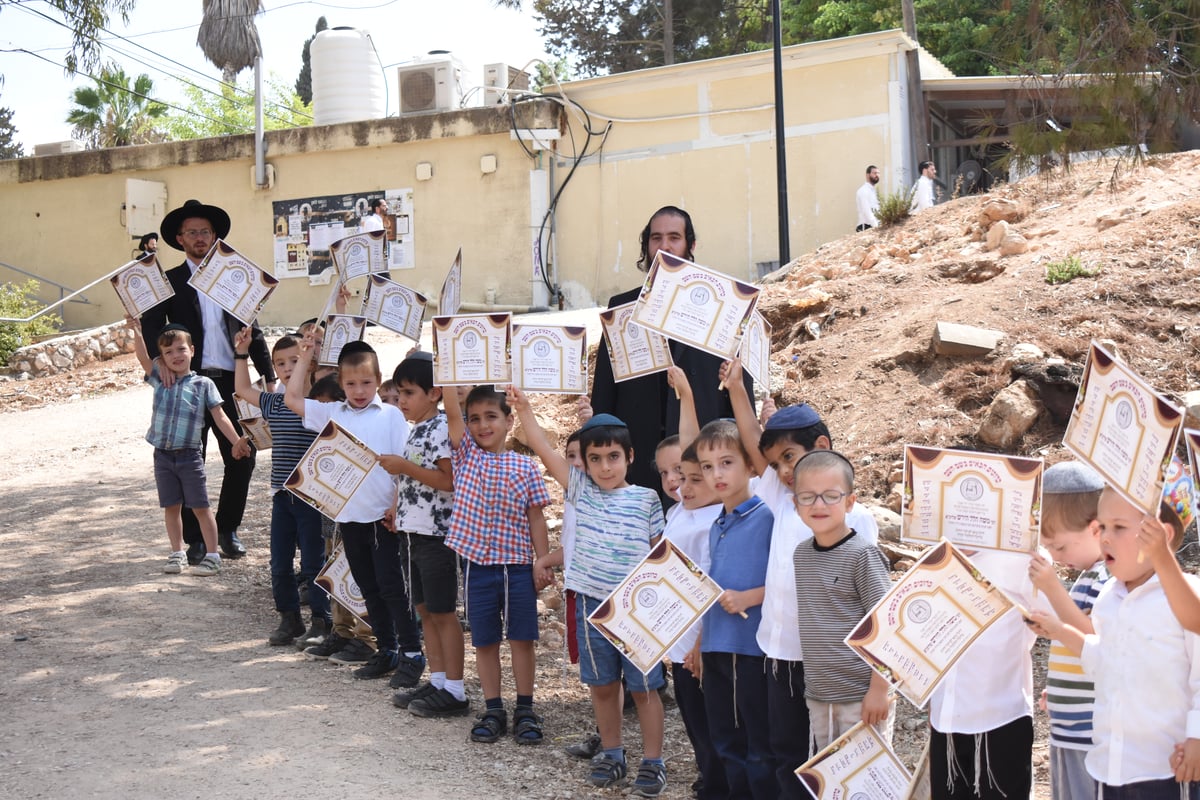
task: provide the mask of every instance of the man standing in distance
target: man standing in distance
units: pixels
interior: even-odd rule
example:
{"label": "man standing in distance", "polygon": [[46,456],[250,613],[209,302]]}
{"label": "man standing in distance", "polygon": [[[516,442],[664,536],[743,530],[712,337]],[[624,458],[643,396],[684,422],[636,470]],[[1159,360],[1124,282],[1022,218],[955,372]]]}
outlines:
{"label": "man standing in distance", "polygon": [[[162,222],[160,230],[162,241],[186,254],[185,262],[165,273],[176,294],[143,314],[141,321],[143,336],[151,358],[157,357],[157,340],[159,332],[168,322],[182,324],[192,334],[195,351],[191,366],[194,371],[213,380],[221,393],[225,413],[240,431],[234,393],[234,337],[244,326],[241,322],[189,285],[188,281],[217,239],[227,238],[231,225],[229,215],[218,207],[189,200],[183,206],[168,213]],[[255,463],[254,454],[241,460],[233,458],[232,447],[223,437],[217,437],[224,466],[224,473],[216,515],[219,547],[226,558],[239,558],[247,552],[236,534],[244,513],[249,486]],[[275,378],[267,344],[260,329],[255,324],[248,355],[272,392]],[[183,521],[189,563],[199,563],[205,554],[205,548],[195,516],[185,509]],[[201,447],[206,446],[208,430],[214,426],[211,416],[206,413]]]}
{"label": "man standing in distance", "polygon": [[370,213],[361,219],[361,227],[362,233],[386,229],[383,218],[388,212],[387,204],[385,198],[375,198],[370,203]]}
{"label": "man standing in distance", "polygon": [[876,187],[880,179],[879,170],[875,165],[871,165],[866,168],[866,179],[863,185],[856,192],[857,220],[856,233],[878,226],[879,222],[877,214],[879,207],[879,198]]}
{"label": "man standing in distance", "polygon": [[934,180],[937,174],[936,165],[931,161],[922,161],[919,165],[920,176],[917,182],[911,209],[914,213],[930,208],[936,203],[936,187]]}

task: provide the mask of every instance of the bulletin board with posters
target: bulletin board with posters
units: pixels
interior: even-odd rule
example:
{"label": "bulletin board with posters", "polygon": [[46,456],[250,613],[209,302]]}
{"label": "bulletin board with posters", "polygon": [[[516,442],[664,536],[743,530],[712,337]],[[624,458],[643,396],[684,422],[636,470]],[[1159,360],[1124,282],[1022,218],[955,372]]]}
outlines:
{"label": "bulletin board with posters", "polygon": [[332,243],[344,237],[361,232],[364,218],[369,216],[371,202],[377,198],[386,199],[388,211],[383,220],[387,236],[386,258],[389,269],[415,269],[413,190],[408,188],[369,191],[325,196],[318,196],[273,202],[274,275],[277,279],[308,278],[310,285],[329,284],[336,275],[329,248]]}

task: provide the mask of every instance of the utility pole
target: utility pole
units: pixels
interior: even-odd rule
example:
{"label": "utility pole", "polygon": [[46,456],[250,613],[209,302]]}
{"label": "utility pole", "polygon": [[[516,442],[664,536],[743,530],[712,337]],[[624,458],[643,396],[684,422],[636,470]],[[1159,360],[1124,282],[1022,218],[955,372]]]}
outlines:
{"label": "utility pole", "polygon": [[663,31],[664,65],[670,65],[674,63],[674,44],[673,21],[673,0],[663,0]]}
{"label": "utility pole", "polygon": [[782,73],[782,63],[781,0],[772,0],[773,36],[774,98],[774,110],[777,174],[777,202],[779,249],[779,268],[790,262],[789,214],[788,209],[786,160],[786,133],[784,121],[784,103]]}
{"label": "utility pole", "polygon": [[[908,106],[911,142],[910,154],[911,162],[908,168],[915,179],[916,166],[921,161],[928,159],[930,152],[927,125],[927,114],[920,73],[918,49],[914,49],[906,53]],[[919,44],[915,15],[914,0],[901,0],[904,32],[915,43]]]}

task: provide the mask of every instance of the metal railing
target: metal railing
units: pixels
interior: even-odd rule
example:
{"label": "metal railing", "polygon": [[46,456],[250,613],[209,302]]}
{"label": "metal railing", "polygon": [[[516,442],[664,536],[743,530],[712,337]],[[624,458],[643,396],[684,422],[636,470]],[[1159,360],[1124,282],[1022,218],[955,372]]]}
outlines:
{"label": "metal railing", "polygon": [[30,316],[23,318],[0,317],[0,322],[16,322],[21,323],[28,322],[68,302],[72,302],[91,305],[91,303],[83,293],[88,289],[106,280],[124,268],[124,265],[77,290],[73,290],[69,287],[7,263],[0,261],[0,266],[31,278],[41,283],[53,285],[59,289],[59,300],[44,307]]}

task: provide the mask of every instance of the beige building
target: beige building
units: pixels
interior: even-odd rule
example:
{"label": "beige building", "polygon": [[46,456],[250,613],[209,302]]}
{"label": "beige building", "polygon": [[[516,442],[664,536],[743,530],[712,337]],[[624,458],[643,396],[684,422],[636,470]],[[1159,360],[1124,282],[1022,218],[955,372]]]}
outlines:
{"label": "beige building", "polygon": [[[228,242],[269,271],[286,253],[278,247],[288,221],[273,214],[273,204],[315,197],[357,198],[390,189],[411,189],[412,269],[395,269],[391,277],[435,299],[454,254],[462,246],[466,304],[529,307],[554,302],[542,279],[538,231],[554,232],[545,271],[550,285],[560,285],[568,305],[602,303],[614,292],[637,284],[638,233],[652,211],[665,203],[683,206],[693,214],[701,241],[696,260],[742,278],[756,278],[777,259],[776,191],[771,52],[762,52],[568,83],[559,97],[506,105],[266,133],[269,186],[255,187],[253,136],[239,136],[0,161],[0,261],[73,289],[98,279],[131,257],[138,235],[157,228],[163,213],[191,198],[224,206],[234,221]],[[888,188],[911,182],[904,56],[914,45],[900,32],[886,32],[785,48],[783,57],[792,255],[854,230],[854,193],[867,162],[880,165]],[[320,313],[330,289],[301,277],[283,279],[260,317],[265,324],[287,325]],[[86,291],[87,304],[70,303],[62,310],[69,328],[112,322],[123,314],[111,288],[102,284]],[[949,79],[951,73],[922,51],[923,77]],[[159,243],[167,267],[182,261],[179,253]],[[552,219],[545,216],[550,199],[562,188]],[[19,280],[22,276],[0,267],[0,280]],[[43,296],[56,300],[59,291],[47,282]]]}

